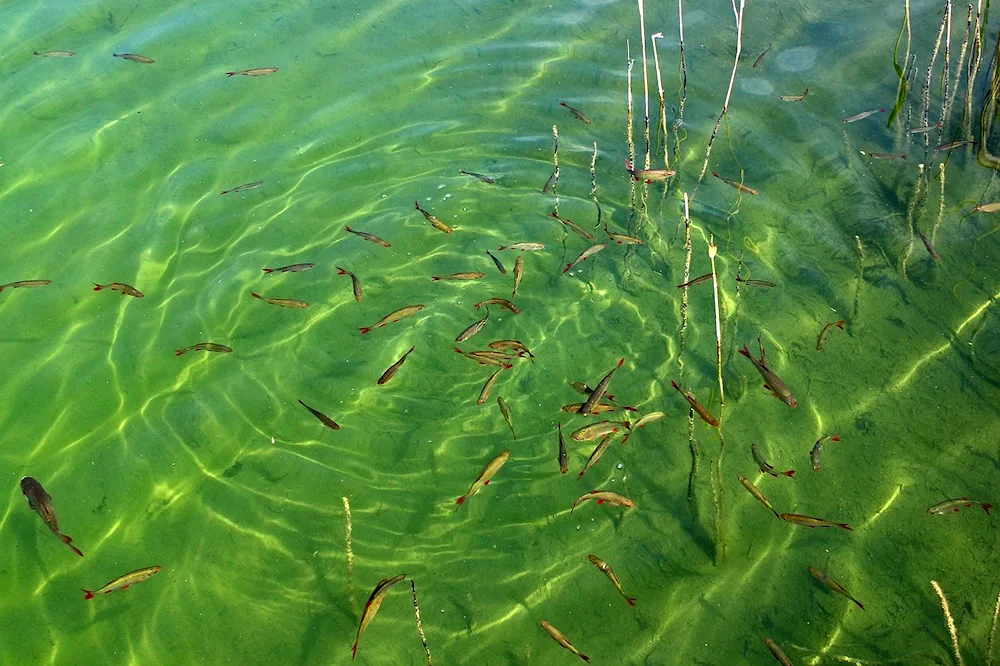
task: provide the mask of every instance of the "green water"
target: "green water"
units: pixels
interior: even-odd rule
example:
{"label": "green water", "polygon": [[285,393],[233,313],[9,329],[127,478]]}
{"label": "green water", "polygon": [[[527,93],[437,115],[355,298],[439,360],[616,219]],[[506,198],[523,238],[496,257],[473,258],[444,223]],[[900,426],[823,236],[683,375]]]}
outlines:
{"label": "green water", "polygon": [[[1,63],[0,281],[51,279],[45,288],[1,291],[0,469],[11,490],[0,526],[0,661],[5,664],[348,663],[365,600],[379,580],[404,572],[416,582],[424,631],[435,663],[575,664],[538,624],[547,619],[596,664],[773,664],[762,638],[773,637],[796,663],[952,664],[951,643],[930,580],[938,580],[950,599],[966,663],[983,663],[998,586],[995,519],[977,508],[931,517],[925,509],[948,497],[999,500],[1000,252],[995,215],[966,215],[974,202],[999,200],[993,173],[959,150],[948,161],[942,212],[940,179],[930,180],[913,220],[933,237],[941,260],[933,261],[906,221],[924,151],[921,136],[885,129],[886,113],[847,125],[842,118],[895,100],[892,54],[904,4],[750,3],[733,97],[703,182],[697,182],[730,76],[736,33],[728,3],[684,8],[688,84],[680,151],[668,135],[674,184],[633,188],[626,171],[626,38],[632,42],[637,151],[644,153],[640,29],[635,5],[603,1],[377,3],[7,3]],[[667,416],[615,443],[582,481],[576,478],[596,442],[570,443],[570,474],[558,473],[556,425],[570,433],[586,421],[559,408],[582,399],[566,381],[596,382],[625,356],[610,388],[620,402]],[[485,254],[520,240],[546,243],[542,252],[526,252],[517,316],[496,308],[467,351],[501,338],[521,338],[537,358],[513,362],[482,407],[475,400],[492,371],[454,353],[454,336],[483,315],[472,304],[514,288]],[[358,664],[425,664],[407,582],[392,588],[359,645]],[[590,160],[597,142],[597,202],[611,230],[644,238],[639,247],[611,245],[568,275],[560,271],[590,244],[547,217],[557,199],[540,191],[552,171],[553,124],[560,136],[558,214],[594,229]],[[683,343],[680,292],[685,260],[682,192],[692,193],[692,277],[711,271],[707,239],[715,234],[722,315],[724,409],[716,380],[715,311],[711,282],[692,287]],[[645,29],[657,39],[671,126],[679,103],[677,6],[650,2]],[[71,554],[29,509],[17,482],[27,474],[41,481],[84,559]],[[913,7],[914,115],[940,17],[937,3]],[[799,403],[793,410],[773,398],[738,349],[759,337]],[[739,485],[737,473],[756,483],[777,509],[850,523],[854,531],[809,529],[776,520]],[[693,480],[687,404],[669,385],[677,379],[723,420],[722,435],[696,421],[697,468]],[[81,592],[153,563],[164,569],[145,583],[85,602]],[[513,453],[492,483],[455,511],[455,500],[505,447]],[[571,503],[592,488],[616,490],[637,502],[634,509]],[[826,570],[866,606],[864,612],[809,577],[808,565]],[[778,469],[796,468],[794,480],[760,475],[749,452],[755,441]],[[421,303],[420,314],[362,336],[357,332],[397,308]],[[637,605],[630,609],[587,554],[607,560]],[[127,282],[146,293],[141,300],[91,288],[93,283]],[[816,438],[838,432],[814,474],[807,455]],[[413,209],[414,199],[456,229],[443,235]],[[966,11],[956,7],[950,59],[955,70]],[[416,348],[391,382],[377,387],[378,376],[412,346]],[[230,345],[232,354],[173,351],[202,341]],[[274,308],[251,295],[307,300],[303,310]],[[740,178],[760,195],[740,195],[709,172]],[[434,283],[429,276],[480,270],[485,279]],[[261,268],[315,262],[312,271],[265,276]],[[365,289],[361,304],[335,265],[356,272]],[[384,249],[343,231],[346,224],[392,242]],[[296,401],[330,414],[342,429],[328,430]],[[353,565],[348,569],[344,497],[351,506]],[[516,442],[494,403],[498,394],[511,406]],[[270,77],[224,76],[254,67],[279,67]],[[779,285],[736,288],[736,273]],[[908,160],[871,160],[861,152],[909,153]],[[847,321],[815,351],[824,323]],[[497,176],[492,186],[457,173],[461,169]],[[76,51],[73,59],[34,56],[49,49]],[[111,57],[123,52],[148,55],[151,65]],[[651,110],[657,119],[656,76],[650,61]],[[559,102],[578,107],[594,121],[580,123]],[[260,188],[219,196],[221,191],[262,180]],[[931,122],[941,106],[935,77]],[[809,88],[802,102],[779,101]]]}

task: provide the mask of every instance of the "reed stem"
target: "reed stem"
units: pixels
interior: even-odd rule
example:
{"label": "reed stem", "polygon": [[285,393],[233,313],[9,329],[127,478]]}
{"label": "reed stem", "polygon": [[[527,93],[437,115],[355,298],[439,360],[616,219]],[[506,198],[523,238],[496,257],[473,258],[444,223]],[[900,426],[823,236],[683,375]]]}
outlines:
{"label": "reed stem", "polygon": [[633,104],[632,81],[632,73],[634,61],[631,57],[629,43],[626,39],[627,57],[627,129],[626,127],[629,160],[635,169],[635,150],[633,136],[634,127],[633,120]]}
{"label": "reed stem", "polygon": [[354,582],[353,567],[352,534],[352,524],[350,504],[348,498],[342,497],[345,512],[346,534],[346,552],[348,575],[348,590],[349,600],[352,610],[357,614],[357,605]]}
{"label": "reed stem", "polygon": [[742,52],[742,32],[745,0],[739,0],[739,7],[736,0],[731,0],[736,22],[737,33],[736,52],[730,80],[723,106],[707,145],[704,163],[698,178],[699,183],[703,180],[709,164],[712,146],[717,135],[723,119],[727,113],[734,85],[740,57]]}
{"label": "reed stem", "polygon": [[909,204],[907,213],[908,241],[907,247],[903,255],[900,268],[903,280],[906,279],[907,262],[912,254],[915,242],[914,225],[915,227],[915,212],[918,208],[922,208],[922,198],[925,191],[926,180],[925,175],[925,164],[918,164],[918,178],[914,190],[913,196]]}
{"label": "reed stem", "polygon": [[991,626],[988,642],[988,646],[986,666],[992,666],[993,662],[994,648],[994,640],[996,632],[998,620],[998,616],[1000,616],[1000,594],[998,594],[993,616]]}
{"label": "reed stem", "polygon": [[853,314],[853,318],[856,322],[858,316],[861,290],[864,283],[864,270],[865,248],[860,238],[857,234],[855,238],[857,246],[858,256],[858,281],[854,301]]}
{"label": "reed stem", "polygon": [[591,193],[591,197],[597,210],[597,221],[594,229],[600,228],[602,223],[602,211],[597,196],[596,163],[598,156],[598,145],[596,141],[593,144],[593,152],[590,166],[591,182],[592,186]]}
{"label": "reed stem", "polygon": [[940,600],[943,612],[945,616],[947,626],[952,642],[955,659],[958,666],[964,666],[964,662],[960,653],[958,641],[957,630],[953,617],[951,614],[948,602],[939,584],[935,581],[930,582]]}
{"label": "reed stem", "polygon": [[954,102],[957,96],[958,88],[962,80],[962,75],[968,48],[972,25],[973,13],[973,6],[968,4],[967,27],[960,51],[959,59],[956,71],[956,76],[950,94],[947,94],[946,102],[943,108],[941,121],[942,125],[939,129],[938,138],[940,142],[950,122],[950,118]]}
{"label": "reed stem", "polygon": [[719,292],[715,260],[717,253],[717,247],[714,243],[714,235],[710,236],[709,255],[711,262],[714,291],[715,313],[715,323],[717,343],[717,373],[720,392],[720,413],[719,415],[720,423],[723,416],[722,411],[725,404],[722,370],[722,351],[721,326],[719,300]]}
{"label": "reed stem", "polygon": [[684,24],[683,17],[682,0],[678,0],[679,30],[679,63],[681,78],[681,87],[678,108],[678,112],[673,125],[675,141],[674,152],[676,156],[679,152],[680,137],[679,130],[683,122],[683,116],[687,92],[687,76],[684,41]]}
{"label": "reed stem", "polygon": [[644,94],[644,107],[645,111],[644,120],[645,151],[644,168],[649,170],[650,166],[650,135],[649,112],[649,96],[648,73],[646,46],[644,11],[644,0],[638,0],[638,6],[640,21],[640,30],[642,42],[642,56],[643,72]]}
{"label": "reed stem", "polygon": [[560,170],[558,157],[559,147],[559,138],[557,124],[552,126],[554,140],[553,157],[553,162],[554,168],[552,177],[553,179],[551,190],[554,197],[554,212],[558,215],[559,200],[558,191],[558,187],[560,174]]}
{"label": "reed stem", "polygon": [[670,169],[670,163],[668,149],[668,138],[664,91],[662,80],[661,72],[656,45],[656,39],[663,39],[662,31],[654,34],[650,37],[652,45],[657,79],[657,87],[659,102],[659,111],[661,124],[663,156],[665,168]]}
{"label": "reed stem", "polygon": [[417,596],[415,588],[415,582],[411,578],[411,588],[412,596],[415,612],[416,624],[421,641],[426,653],[428,666],[433,666],[432,658],[424,631],[423,631]]}

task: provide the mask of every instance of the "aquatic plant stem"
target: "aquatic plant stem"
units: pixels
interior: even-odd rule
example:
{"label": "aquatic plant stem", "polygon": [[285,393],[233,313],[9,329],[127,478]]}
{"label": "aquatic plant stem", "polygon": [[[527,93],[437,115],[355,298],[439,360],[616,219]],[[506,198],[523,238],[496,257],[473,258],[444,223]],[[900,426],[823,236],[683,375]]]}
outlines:
{"label": "aquatic plant stem", "polygon": [[428,666],[433,666],[432,658],[426,638],[425,634],[423,630],[414,580],[411,577],[411,589],[413,602],[415,611],[416,625],[421,641],[426,653]]}
{"label": "aquatic plant stem", "polygon": [[633,104],[632,81],[632,73],[634,62],[630,54],[630,48],[628,40],[626,40],[627,58],[627,125],[626,129],[629,161],[635,168],[635,151],[633,135],[634,126],[633,121]]}
{"label": "aquatic plant stem", "polygon": [[921,201],[925,188],[925,164],[918,164],[918,176],[913,195],[908,206],[907,215],[908,244],[901,260],[900,271],[904,280],[906,277],[907,263],[913,251],[915,240],[914,228],[915,222],[914,218],[916,209],[922,206]]}
{"label": "aquatic plant stem", "polygon": [[683,379],[683,355],[685,343],[685,337],[688,320],[689,299],[688,286],[690,279],[690,272],[692,255],[691,226],[689,210],[689,193],[683,192],[684,216],[683,220],[685,232],[685,262],[684,266],[682,295],[681,302],[681,325],[679,335],[679,344],[680,350],[678,356],[679,367]]}
{"label": "aquatic plant stem", "polygon": [[737,0],[731,0],[736,22],[737,35],[735,59],[727,92],[723,106],[707,145],[704,163],[698,178],[699,183],[703,180],[709,164],[711,149],[720,128],[722,120],[726,116],[730,102],[742,49],[742,31],[745,0],[740,0],[737,8]]}
{"label": "aquatic plant stem", "polygon": [[638,0],[638,8],[640,20],[640,31],[642,42],[642,56],[643,72],[644,94],[644,107],[645,111],[644,120],[645,151],[644,168],[649,170],[650,166],[650,134],[649,111],[649,96],[648,73],[645,30],[644,11],[644,0]]}
{"label": "aquatic plant stem", "polygon": [[946,624],[951,638],[955,659],[958,666],[964,666],[964,662],[960,653],[957,633],[957,629],[950,611],[948,602],[940,586],[937,582],[932,580],[931,584],[939,598],[946,621]]}
{"label": "aquatic plant stem", "polygon": [[940,143],[949,123],[954,102],[957,96],[958,88],[962,80],[962,74],[968,47],[971,32],[973,15],[973,8],[971,4],[968,7],[967,26],[960,52],[954,83],[950,94],[946,93],[946,100],[942,111],[941,128],[939,128],[938,138]]}
{"label": "aquatic plant stem", "polygon": [[349,602],[353,611],[357,614],[357,605],[354,582],[353,569],[352,530],[351,510],[348,497],[342,497],[345,512],[346,534],[346,553],[348,573],[348,590]]}
{"label": "aquatic plant stem", "polygon": [[[930,124],[929,119],[930,95],[930,88],[934,66],[937,58],[944,33],[946,28],[949,24],[949,17],[947,13],[943,17],[928,66],[921,96],[921,112],[920,117],[921,127],[926,127]],[[928,159],[930,147],[930,132],[923,132],[924,154],[924,164],[929,163]]]}
{"label": "aquatic plant stem", "polygon": [[994,648],[994,640],[996,632],[998,620],[998,616],[1000,616],[1000,593],[998,593],[997,599],[992,620],[988,643],[986,666],[992,666],[993,662]]}
{"label": "aquatic plant stem", "polygon": [[657,80],[657,87],[659,102],[659,111],[661,124],[663,155],[665,168],[669,169],[670,165],[668,147],[668,136],[664,92],[660,67],[656,45],[656,39],[664,39],[662,31],[651,35],[650,39],[652,44]]}
{"label": "aquatic plant stem", "polygon": [[723,417],[723,410],[725,403],[722,370],[722,353],[721,326],[719,302],[719,293],[715,259],[718,247],[714,243],[714,235],[710,236],[709,255],[711,262],[714,291],[715,313],[715,322],[717,342],[717,371],[720,394],[720,412],[719,416],[720,424]]}
{"label": "aquatic plant stem", "polygon": [[687,76],[684,41],[684,28],[682,0],[678,0],[679,30],[679,64],[681,79],[681,87],[677,114],[675,118],[673,126],[675,143],[674,148],[674,154],[678,156],[680,148],[680,134],[679,130],[682,126],[684,109],[686,100],[687,86]]}
{"label": "aquatic plant stem", "polygon": [[602,221],[602,211],[597,196],[596,163],[598,156],[598,145],[596,141],[593,144],[593,152],[590,166],[591,182],[592,186],[591,193],[591,197],[597,210],[597,219],[595,229],[600,228]]}
{"label": "aquatic plant stem", "polygon": [[855,237],[858,253],[858,281],[854,300],[853,313],[853,319],[857,321],[859,309],[860,295],[864,282],[864,270],[865,248],[860,238],[857,234]]}
{"label": "aquatic plant stem", "polygon": [[558,187],[560,172],[558,157],[559,145],[559,139],[557,125],[552,126],[554,140],[553,157],[553,163],[554,167],[553,174],[553,180],[551,190],[554,197],[554,213],[558,215],[559,200],[558,191]]}

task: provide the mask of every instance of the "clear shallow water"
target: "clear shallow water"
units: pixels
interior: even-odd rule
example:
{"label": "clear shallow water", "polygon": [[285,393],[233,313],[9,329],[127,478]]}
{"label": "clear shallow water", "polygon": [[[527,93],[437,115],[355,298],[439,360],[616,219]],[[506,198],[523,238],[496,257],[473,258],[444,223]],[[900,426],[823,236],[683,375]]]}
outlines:
{"label": "clear shallow water", "polygon": [[[988,214],[964,218],[973,201],[996,200],[992,174],[958,151],[949,162],[935,263],[917,240],[902,272],[917,162],[866,160],[858,151],[923,152],[878,116],[845,126],[841,118],[894,100],[891,54],[903,8],[751,6],[746,13],[744,58],[710,168],[761,190],[744,196],[710,176],[698,186],[705,147],[728,84],[735,35],[728,5],[685,11],[689,85],[681,150],[670,152],[678,187],[650,186],[632,215],[625,143],[625,37],[640,49],[635,7],[601,2],[451,4],[394,2],[354,7],[313,4],[11,5],[3,55],[0,282],[50,278],[47,288],[0,291],[3,449],[0,468],[10,487],[0,558],[4,663],[347,663],[365,598],[380,579],[405,572],[416,581],[427,640],[437,663],[573,663],[537,624],[546,618],[596,663],[770,663],[762,636],[773,636],[796,663],[838,663],[840,655],[876,663],[950,663],[949,641],[930,579],[946,589],[968,662],[983,662],[997,586],[994,519],[977,509],[929,517],[926,508],[950,496],[995,500],[998,463],[997,243]],[[482,315],[472,304],[513,289],[483,251],[516,241],[545,242],[545,251],[526,254],[518,317],[498,310],[465,350],[502,338],[522,338],[537,357],[502,374],[494,391],[509,403],[519,440],[513,442],[493,398],[480,407],[475,399],[491,371],[453,353],[455,335]],[[585,421],[558,409],[579,399],[566,380],[596,382],[624,355],[611,389],[623,403],[668,415],[612,447],[583,480],[576,479],[594,443],[571,444],[569,475],[558,472],[556,423],[570,432]],[[690,502],[687,406],[668,384],[674,377],[719,415],[711,285],[694,286],[683,347],[679,339],[684,258],[680,191],[693,192],[693,277],[708,272],[707,236],[716,236],[723,312],[724,440],[699,421],[693,427],[701,452]],[[596,220],[588,165],[596,140],[598,200],[611,229],[646,239],[638,249],[610,246],[569,276],[559,272],[588,245],[547,216],[555,201],[539,191],[552,170],[552,124],[560,131],[559,214],[592,229]],[[424,663],[404,583],[392,589],[358,649],[360,663]],[[647,34],[658,31],[668,108],[677,107],[677,7],[663,5],[647,12]],[[40,479],[84,558],[76,558],[31,514],[17,484],[24,474]],[[800,403],[794,411],[769,396],[738,349],[758,336]],[[753,479],[778,509],[848,522],[854,531],[810,530],[774,520],[735,480],[738,473]],[[132,589],[85,602],[80,591],[152,563],[164,571]],[[492,483],[455,512],[455,502],[490,458],[509,446],[513,455]],[[924,71],[939,19],[934,5],[914,9],[914,45]],[[632,510],[571,503],[591,488],[615,489],[637,501]],[[805,567],[824,568],[867,606],[864,612],[813,582]],[[632,610],[586,558],[592,551],[608,562],[638,604]],[[361,337],[357,329],[414,302],[427,305],[418,315]],[[779,469],[796,468],[796,479],[760,477],[749,453],[754,441]],[[937,222],[940,183],[933,180],[917,221],[925,231]],[[835,432],[819,473],[809,470],[808,451],[819,435]],[[740,257],[752,275],[780,287],[734,289]],[[172,352],[203,340],[229,344],[232,355]],[[261,267],[315,261],[310,272],[264,277]],[[412,209],[414,199],[457,230],[444,236]],[[115,280],[145,292],[140,301],[90,287]],[[272,308],[249,292],[310,302],[306,310]],[[353,576],[348,576],[343,496],[352,509]],[[332,416],[343,428],[327,430],[296,402],[300,399]],[[388,385],[374,382],[411,345],[416,350]],[[485,271],[475,283],[431,282],[430,275]],[[360,305],[336,265],[357,272],[366,290]],[[393,247],[384,249],[344,232],[344,224],[384,237]],[[848,326],[814,351],[823,324],[843,318]],[[279,66],[274,76],[225,78],[229,70]],[[31,50],[76,50],[75,59],[36,58]],[[496,175],[496,187],[457,174],[459,168]],[[564,99],[594,120],[585,126],[557,104]],[[151,66],[110,57],[113,51],[148,55]],[[258,179],[262,187],[219,197],[219,192]],[[632,76],[641,129],[641,69]],[[867,247],[860,280],[855,235]],[[776,99],[810,88],[801,104]]]}

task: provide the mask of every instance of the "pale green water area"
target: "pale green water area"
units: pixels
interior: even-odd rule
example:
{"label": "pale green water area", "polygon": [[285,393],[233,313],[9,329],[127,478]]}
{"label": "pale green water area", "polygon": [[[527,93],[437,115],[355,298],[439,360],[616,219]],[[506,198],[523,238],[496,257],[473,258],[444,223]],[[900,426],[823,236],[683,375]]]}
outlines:
{"label": "pale green water area", "polygon": [[[934,64],[926,124],[920,98],[945,3],[916,1],[911,6],[909,95],[892,130],[885,111],[848,124],[844,117],[894,105],[898,82],[892,61],[905,3],[756,0],[745,9],[743,47],[729,109],[699,180],[732,72],[738,31],[730,2],[684,3],[686,85],[679,135],[674,130],[682,96],[677,3],[648,1],[645,16],[654,168],[664,168],[652,33],[664,82],[670,181],[636,184],[625,170],[629,39],[637,161],[644,163],[642,37],[637,5],[609,0],[297,2],[17,2],[4,3],[0,75],[0,283],[50,279],[48,286],[0,289],[0,472],[8,490],[0,531],[0,664],[348,664],[367,597],[381,580],[403,574],[361,637],[356,664],[425,664],[410,582],[414,582],[433,664],[580,664],[539,625],[546,619],[595,664],[772,664],[768,636],[797,664],[951,664],[957,661],[932,579],[947,594],[965,664],[986,664],[1000,573],[996,517],[976,506],[932,516],[927,509],[949,498],[1000,502],[1000,237],[997,213],[971,212],[975,204],[1000,200],[1000,183],[968,147],[935,153],[938,143],[979,137],[979,111],[987,98],[997,22],[986,23],[979,72],[967,112],[966,6],[956,4],[950,33],[948,91],[943,93],[944,41]],[[512,295],[515,257],[525,261],[514,314],[494,305],[484,329],[458,347],[477,352],[494,340],[519,339],[535,357],[513,359],[481,406],[476,399],[495,368],[454,353],[456,335],[486,314],[476,302]],[[658,412],[666,416],[614,441],[582,480],[579,474],[597,442],[569,439],[584,424]],[[637,413],[583,416],[559,410],[584,399],[567,382],[597,383],[624,357],[608,392]],[[685,312],[684,192],[690,202],[691,278],[712,272],[708,240],[715,237],[725,405],[720,406],[713,281],[691,286]],[[80,559],[30,509],[18,483],[26,475],[43,484]],[[795,409],[770,396],[754,366],[737,352],[760,336],[770,365],[798,400]],[[778,519],[740,485],[741,474],[783,512],[851,525],[814,529]],[[144,582],[85,601],[83,592],[153,564],[163,569]],[[506,448],[511,454],[489,485],[456,506],[482,469]],[[691,391],[723,424],[717,431],[693,414],[670,380]],[[631,508],[574,500],[593,489],[619,492],[637,505]],[[420,303],[419,313],[363,335],[359,331],[399,308]],[[809,575],[808,566],[825,571],[866,607],[862,609]],[[778,470],[796,469],[794,478],[762,474],[750,453],[753,442]],[[589,555],[606,560],[635,606],[630,607]],[[547,215],[554,210],[597,236],[589,242]],[[553,167],[553,124],[559,129],[558,182],[542,194]],[[561,271],[585,249],[603,241],[608,246],[566,274]],[[955,101],[941,131],[907,132],[938,121],[953,89]],[[455,229],[441,234],[414,209],[414,201]],[[92,286],[116,281],[143,291],[143,299]],[[567,440],[569,474],[558,467],[558,423]],[[810,450],[821,436],[834,434],[822,447],[821,470],[811,469]],[[359,303],[337,265],[356,274],[365,292]],[[257,300],[250,294],[308,302],[298,310]],[[206,342],[230,346],[233,353],[176,350]],[[388,383],[375,383],[411,346],[415,349]],[[432,282],[431,277],[474,271],[481,280]],[[603,224],[644,244],[609,243]],[[314,269],[267,275],[261,270],[305,262]],[[346,225],[392,243],[388,249],[345,231]],[[336,420],[339,431],[324,426],[298,400]],[[541,251],[497,250],[516,242],[544,243]],[[509,405],[516,442],[497,405],[497,395]],[[268,67],[271,75],[226,77],[226,73]],[[745,194],[711,175],[741,180]],[[154,63],[111,57],[138,53]],[[495,185],[458,172],[492,175]],[[502,276],[485,250],[504,261]]]}

